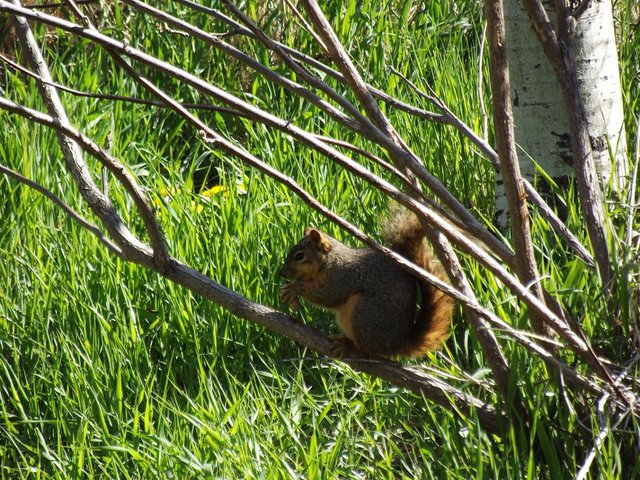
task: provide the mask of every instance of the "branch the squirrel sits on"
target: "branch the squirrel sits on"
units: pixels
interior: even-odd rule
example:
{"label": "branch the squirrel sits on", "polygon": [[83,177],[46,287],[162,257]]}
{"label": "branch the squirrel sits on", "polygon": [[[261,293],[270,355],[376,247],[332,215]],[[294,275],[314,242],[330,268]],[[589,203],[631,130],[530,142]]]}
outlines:
{"label": "branch the squirrel sits on", "polygon": [[[318,306],[334,311],[343,335],[334,339],[331,349],[333,355],[343,357],[355,352],[373,357],[418,356],[441,347],[449,335],[451,316],[454,304],[453,299],[431,285],[420,281],[383,254],[368,248],[350,248],[319,230],[307,227],[304,236],[289,252],[280,273],[286,280],[280,292],[280,298],[296,311],[300,306],[298,296]],[[383,229],[385,239],[390,248],[424,269],[444,280],[446,275],[425,241],[424,231],[417,217],[409,211],[397,209],[392,212]],[[421,304],[418,309],[418,291],[421,297]]]}

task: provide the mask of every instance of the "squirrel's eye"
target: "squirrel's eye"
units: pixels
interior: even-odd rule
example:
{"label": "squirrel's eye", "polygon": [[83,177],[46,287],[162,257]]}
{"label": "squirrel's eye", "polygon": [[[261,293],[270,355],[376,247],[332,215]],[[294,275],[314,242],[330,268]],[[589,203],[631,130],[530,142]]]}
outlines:
{"label": "squirrel's eye", "polygon": [[299,262],[303,260],[305,256],[303,252],[299,251],[301,252],[297,252],[294,256],[294,261]]}

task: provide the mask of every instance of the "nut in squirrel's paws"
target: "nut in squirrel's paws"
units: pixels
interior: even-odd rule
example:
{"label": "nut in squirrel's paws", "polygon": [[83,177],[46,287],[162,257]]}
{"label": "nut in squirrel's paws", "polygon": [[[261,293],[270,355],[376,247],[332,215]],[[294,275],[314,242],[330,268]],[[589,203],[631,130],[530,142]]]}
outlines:
{"label": "nut in squirrel's paws", "polygon": [[282,301],[289,305],[292,310],[297,311],[300,307],[300,303],[298,299],[299,289],[298,285],[294,282],[288,282],[281,287],[280,293],[280,297]]}
{"label": "nut in squirrel's paws", "polygon": [[351,355],[355,353],[360,353],[356,347],[352,340],[351,340],[345,336],[339,335],[341,336],[331,336],[332,343],[329,348],[329,352],[331,356],[342,359]]}

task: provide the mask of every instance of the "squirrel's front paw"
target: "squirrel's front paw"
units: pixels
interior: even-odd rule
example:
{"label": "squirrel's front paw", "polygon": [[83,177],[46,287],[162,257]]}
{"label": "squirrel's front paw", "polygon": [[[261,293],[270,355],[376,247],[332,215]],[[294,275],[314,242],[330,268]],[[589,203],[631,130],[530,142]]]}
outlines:
{"label": "squirrel's front paw", "polygon": [[280,297],[282,301],[289,305],[291,309],[295,311],[299,310],[300,306],[299,299],[298,301],[299,288],[296,283],[290,282],[283,285],[280,291]]}

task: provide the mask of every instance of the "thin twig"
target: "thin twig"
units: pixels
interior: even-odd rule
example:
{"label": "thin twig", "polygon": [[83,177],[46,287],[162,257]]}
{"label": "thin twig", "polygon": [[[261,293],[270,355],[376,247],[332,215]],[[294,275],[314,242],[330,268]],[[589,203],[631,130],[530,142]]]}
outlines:
{"label": "thin twig", "polygon": [[[163,108],[168,108],[165,104],[159,101],[115,94],[106,94],[81,91],[59,83],[54,81],[48,81],[39,76],[34,72],[18,64],[0,52],[0,60],[6,63],[12,68],[25,74],[37,80],[53,87],[59,90],[73,95],[78,97],[99,99],[100,100],[110,100],[156,107]],[[209,104],[181,102],[181,105],[188,109],[198,110],[213,111],[240,117],[246,117],[241,111]]]}
{"label": "thin twig", "polygon": [[[301,85],[277,73],[235,47],[223,41],[219,36],[211,34],[139,0],[123,0],[129,5],[137,10],[151,15],[176,28],[180,29],[201,40],[241,62],[260,74],[265,78],[300,96],[322,110],[335,120],[351,129],[358,131],[363,130],[361,117],[359,122],[354,120],[317,95]],[[323,82],[316,78],[315,86],[328,93],[330,97],[335,101],[352,116],[361,114],[345,99]],[[298,67],[301,76],[304,72]]]}
{"label": "thin twig", "polygon": [[341,147],[356,153],[361,156],[369,159],[380,166],[384,169],[390,172],[403,181],[403,183],[410,184],[409,179],[404,174],[404,173],[397,169],[391,164],[379,157],[359,147],[348,142],[321,135],[313,135],[318,139],[328,144]]}
{"label": "thin twig", "polygon": [[[150,249],[139,241],[127,228],[122,222],[110,201],[100,190],[94,182],[90,175],[86,165],[74,163],[70,168],[79,187],[81,194],[94,213],[100,218],[111,236],[122,250],[122,254],[125,259],[134,261],[138,263],[145,263],[151,254]],[[0,96],[0,108],[19,115],[32,121],[52,128],[59,134],[73,140],[74,145],[78,145],[90,154],[97,157],[102,155],[101,149],[92,141],[67,124],[61,124],[60,121],[50,116],[17,104]]]}
{"label": "thin twig", "polygon": [[98,227],[86,219],[74,210],[59,197],[43,186],[25,177],[19,173],[9,168],[4,165],[0,164],[0,172],[35,190],[43,195],[57,205],[76,222],[91,233],[104,245],[113,253],[122,259],[122,250],[107,237],[104,234]]}
{"label": "thin twig", "polygon": [[289,9],[293,12],[296,17],[304,27],[305,31],[311,35],[318,46],[321,47],[324,52],[328,52],[328,51],[322,40],[313,29],[312,27],[302,15],[301,13],[290,0],[284,0]]}
{"label": "thin twig", "polygon": [[[385,92],[370,85],[366,85],[372,94],[372,95],[397,109],[407,112],[425,119],[440,123],[444,122],[443,116],[437,113],[427,111],[413,106],[399,100],[389,95]],[[275,42],[279,48],[294,59],[304,63],[312,68],[337,80],[342,83],[346,82],[341,73],[310,56],[279,42]],[[253,32],[219,11],[193,2],[189,0],[175,0],[175,1],[192,9],[206,14],[229,25],[237,33],[257,40],[258,38]]]}

